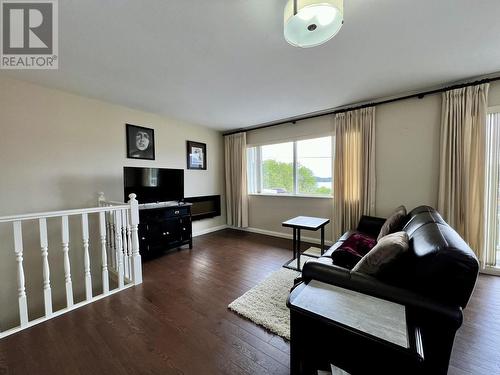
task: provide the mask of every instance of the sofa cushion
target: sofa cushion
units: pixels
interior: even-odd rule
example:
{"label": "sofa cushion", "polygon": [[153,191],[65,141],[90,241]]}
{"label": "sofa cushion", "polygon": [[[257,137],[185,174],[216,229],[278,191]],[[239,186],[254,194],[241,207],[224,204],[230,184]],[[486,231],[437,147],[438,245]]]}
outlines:
{"label": "sofa cushion", "polygon": [[352,270],[352,272],[359,272],[376,276],[382,269],[386,265],[392,262],[400,255],[408,250],[409,246],[409,239],[407,233],[403,231],[389,234],[380,239],[374,247],[356,264]]}
{"label": "sofa cushion", "polygon": [[393,213],[393,214],[389,216],[383,225],[378,236],[377,241],[378,241],[382,238],[388,234],[396,232],[401,230],[404,225],[404,220],[407,214],[405,206],[401,206],[397,207]]}
{"label": "sofa cushion", "polygon": [[376,245],[376,241],[373,237],[360,233],[355,233],[350,236],[339,246],[331,253],[332,260],[335,265],[349,269],[352,269],[359,261],[366,254]]}

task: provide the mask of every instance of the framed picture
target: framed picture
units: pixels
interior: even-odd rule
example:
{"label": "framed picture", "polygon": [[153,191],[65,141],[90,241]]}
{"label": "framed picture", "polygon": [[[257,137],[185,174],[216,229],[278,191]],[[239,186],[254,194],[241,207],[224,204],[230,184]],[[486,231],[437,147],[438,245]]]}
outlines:
{"label": "framed picture", "polygon": [[187,169],[192,169],[205,170],[207,169],[206,148],[206,144],[192,141],[187,141]]}
{"label": "framed picture", "polygon": [[147,128],[130,124],[126,124],[127,152],[127,157],[134,159],[140,159],[155,160],[154,129]]}

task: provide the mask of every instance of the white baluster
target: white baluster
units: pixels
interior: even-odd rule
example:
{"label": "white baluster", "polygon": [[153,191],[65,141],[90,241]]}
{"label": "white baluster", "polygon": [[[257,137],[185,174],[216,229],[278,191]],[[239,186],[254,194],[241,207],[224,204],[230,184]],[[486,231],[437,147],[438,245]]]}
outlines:
{"label": "white baluster", "polygon": [[19,311],[20,317],[20,327],[26,327],[28,322],[27,299],[25,289],[25,279],[23,265],[23,252],[22,229],[20,220],[13,223],[14,231],[14,242],[17,265],[18,296]]}
{"label": "white baluster", "polygon": [[116,210],[114,215],[115,221],[115,237],[116,251],[115,249],[116,255],[117,268],[118,278],[118,286],[120,289],[124,286],[123,263],[123,258],[122,235],[122,231],[121,214],[119,210]]}
{"label": "white baluster", "polygon": [[132,239],[132,252],[133,274],[133,282],[137,285],[142,283],[142,265],[141,256],[139,252],[139,242],[138,233],[139,215],[138,202],[136,199],[136,194],[129,194],[130,214],[130,219]]}
{"label": "white baluster", "polygon": [[86,294],[86,300],[88,301],[92,299],[92,284],[90,267],[89,244],[88,216],[85,212],[82,216],[82,235],[83,239],[84,259],[85,288]]}
{"label": "white baluster", "polygon": [[126,214],[127,220],[127,234],[128,254],[129,273],[128,278],[133,281],[133,272],[132,251],[132,239],[131,235],[130,216],[130,210],[127,210],[125,214]]}
{"label": "white baluster", "polygon": [[112,264],[113,257],[112,246],[112,237],[110,219],[111,213],[109,212],[105,212],[105,217],[106,223],[105,221],[106,229],[106,238],[108,239],[107,244],[107,257],[110,261],[110,266],[113,267]]}
{"label": "white baluster", "polygon": [[117,269],[116,248],[116,236],[115,215],[114,211],[110,211],[110,234],[111,256],[111,264],[113,269],[115,270]]}
{"label": "white baluster", "polygon": [[109,293],[109,279],[108,274],[107,257],[106,224],[106,212],[99,212],[100,236],[101,241],[102,263],[102,274],[103,294],[105,295]]}
{"label": "white baluster", "polygon": [[124,265],[124,273],[125,277],[130,278],[129,271],[129,265],[128,258],[129,260],[128,251],[127,226],[127,211],[125,210],[121,210],[120,213],[121,213],[122,225],[122,233]]}
{"label": "white baluster", "polygon": [[44,302],[45,306],[45,316],[48,317],[52,316],[52,299],[50,283],[50,272],[48,258],[48,247],[47,224],[45,218],[39,218],[40,239],[40,243],[42,255],[43,279]]}
{"label": "white baluster", "polygon": [[70,269],[69,248],[69,231],[68,216],[62,216],[62,238],[63,258],[65,277],[66,296],[67,302],[67,306],[68,308],[72,307],[74,303],[73,298],[73,293],[71,275]]}

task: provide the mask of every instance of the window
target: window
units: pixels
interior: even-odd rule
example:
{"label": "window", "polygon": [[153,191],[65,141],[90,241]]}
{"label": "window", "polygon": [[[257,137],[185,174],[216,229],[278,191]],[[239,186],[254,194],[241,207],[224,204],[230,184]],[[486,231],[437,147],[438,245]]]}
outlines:
{"label": "window", "polygon": [[248,173],[249,193],[254,194],[275,194],[321,196],[332,196],[332,136],[253,147],[248,148]]}
{"label": "window", "polygon": [[491,267],[500,268],[500,108],[495,108],[493,112],[489,113],[487,120],[486,176],[486,252],[484,262],[486,267]]}

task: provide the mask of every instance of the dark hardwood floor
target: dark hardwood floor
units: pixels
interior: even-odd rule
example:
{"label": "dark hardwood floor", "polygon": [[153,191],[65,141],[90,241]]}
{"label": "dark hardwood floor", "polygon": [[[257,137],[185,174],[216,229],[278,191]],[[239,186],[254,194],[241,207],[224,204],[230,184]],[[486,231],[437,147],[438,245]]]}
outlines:
{"label": "dark hardwood floor", "polygon": [[[227,309],[227,305],[283,264],[291,255],[291,242],[286,240],[231,230],[227,230],[195,238],[193,250],[183,249],[144,263],[144,284],[127,290],[4,339],[0,341],[0,374],[204,374],[289,374],[289,346],[287,342],[235,314]],[[477,288],[466,312],[464,325],[457,336],[450,370],[451,374],[500,374],[500,278],[481,275]]]}
{"label": "dark hardwood floor", "polygon": [[485,375],[500,374],[500,277],[496,276],[480,275],[475,290],[467,307],[464,311],[464,323],[457,333],[450,363],[449,374],[459,375],[466,374],[476,374]]}

